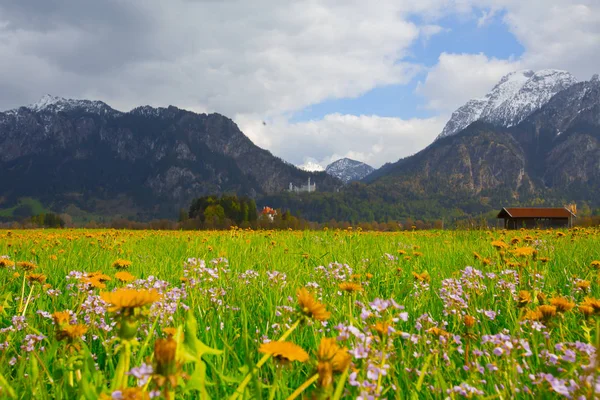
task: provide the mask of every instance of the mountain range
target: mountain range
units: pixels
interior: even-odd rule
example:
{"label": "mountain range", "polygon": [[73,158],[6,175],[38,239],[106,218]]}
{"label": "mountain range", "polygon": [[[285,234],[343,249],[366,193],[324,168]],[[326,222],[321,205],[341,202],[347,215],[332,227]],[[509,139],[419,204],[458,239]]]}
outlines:
{"label": "mountain range", "polygon": [[[420,152],[374,170],[367,165],[351,159],[338,160],[321,171],[304,171],[255,146],[228,117],[217,114],[198,114],[171,106],[166,108],[139,107],[127,112],[117,111],[101,101],[73,100],[45,96],[36,104],[0,113],[0,213],[25,197],[35,198],[54,211],[84,210],[95,215],[119,215],[145,219],[161,216],[172,217],[178,208],[187,207],[192,198],[208,194],[231,193],[256,198],[262,204],[288,208],[314,220],[387,220],[405,217],[433,218],[481,214],[505,205],[534,204],[559,205],[576,199],[600,207],[600,81],[597,75],[579,83],[569,72],[556,70],[525,70],[508,74],[483,98],[471,100],[456,110],[436,140]],[[305,185],[309,177],[318,189],[312,193],[289,193],[287,187]]]}
{"label": "mountain range", "polygon": [[342,185],[340,181],[324,172],[310,173],[299,169],[255,145],[239,129],[233,121],[219,114],[198,114],[171,106],[166,108],[139,107],[127,112],[120,112],[99,101],[65,99],[46,95],[36,104],[0,113],[0,174],[2,178],[0,201],[9,206],[24,197],[33,197],[57,211],[74,207],[103,215],[124,215],[142,218],[173,215],[179,207],[187,207],[193,198],[209,194],[232,193],[254,197],[286,190],[291,182],[295,187],[305,184],[309,177],[322,190],[332,190]]}
{"label": "mountain range", "polygon": [[471,100],[457,110],[435,142],[415,155],[384,166],[366,179],[371,184],[409,188],[414,191],[423,191],[432,196],[457,193],[507,201],[529,201],[535,198],[556,198],[586,200],[597,203],[600,184],[600,82],[596,74],[590,81],[576,82],[568,72],[546,70],[541,72],[523,71],[507,75],[483,100]]}

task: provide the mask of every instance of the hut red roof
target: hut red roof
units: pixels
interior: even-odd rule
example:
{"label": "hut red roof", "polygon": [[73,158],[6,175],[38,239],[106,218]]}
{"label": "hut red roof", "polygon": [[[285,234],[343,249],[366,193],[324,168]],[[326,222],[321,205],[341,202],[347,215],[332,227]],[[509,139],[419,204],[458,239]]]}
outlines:
{"label": "hut red roof", "polygon": [[504,218],[508,217],[517,218],[568,218],[575,215],[569,210],[565,208],[540,208],[536,207],[524,208],[519,208],[513,207],[511,208],[503,208],[501,212],[498,214],[498,218]]}

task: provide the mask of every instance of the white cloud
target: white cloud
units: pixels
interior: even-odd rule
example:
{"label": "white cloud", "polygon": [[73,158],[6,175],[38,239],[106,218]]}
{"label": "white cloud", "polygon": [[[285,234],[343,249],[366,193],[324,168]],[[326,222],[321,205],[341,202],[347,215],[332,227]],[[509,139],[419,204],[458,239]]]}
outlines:
{"label": "white cloud", "polygon": [[445,112],[452,111],[472,98],[482,97],[495,85],[502,76],[512,71],[523,68],[536,70],[549,68],[566,70],[572,73],[579,79],[588,79],[600,69],[600,2],[595,0],[463,0],[455,11],[477,20],[477,25],[483,27],[498,15],[503,15],[502,19],[525,49],[523,55],[506,59],[499,59],[480,54],[454,54],[442,53],[436,65],[429,70],[425,79],[418,84],[417,93],[427,98],[427,108]]}
{"label": "white cloud", "polygon": [[489,58],[483,54],[452,54],[442,53],[437,64],[428,72],[426,79],[417,85],[417,93],[428,98],[427,108],[443,112],[449,112],[454,110],[470,99],[480,97],[494,87],[503,75],[520,68],[520,61]]}
{"label": "white cloud", "polygon": [[[471,98],[483,96],[504,74],[519,68],[564,68],[574,73],[581,79],[587,79],[600,65],[600,4],[599,0],[382,0],[375,3],[356,0],[339,1],[211,0],[145,0],[89,2],[62,0],[31,0],[0,3],[0,110],[26,104],[46,93],[62,96],[100,99],[124,111],[140,104],[160,106],[171,104],[197,111],[215,111],[233,117],[256,143],[297,164],[311,156],[323,164],[337,157],[347,156],[378,165],[418,151],[438,134],[445,120],[444,116]],[[407,82],[424,67],[410,57],[410,47],[419,40],[426,41],[448,30],[439,21],[450,14],[477,21],[482,28],[492,19],[501,17],[526,51],[519,59],[498,59],[479,54],[443,54],[418,87],[418,94],[426,98],[428,107],[441,113],[437,118],[405,120],[373,116],[329,115],[322,120],[296,124],[288,122],[289,114],[328,99],[356,97],[376,87]]]}
{"label": "white cloud", "polygon": [[257,145],[268,148],[278,155],[285,155],[287,160],[295,164],[299,164],[309,161],[317,162],[323,166],[344,157],[355,159],[377,167],[383,164],[417,152],[429,144],[441,130],[447,119],[446,115],[433,118],[404,120],[397,118],[361,115],[362,116],[337,114],[328,114],[321,120],[292,123],[283,118],[273,120],[265,124],[253,115],[241,115],[236,117],[239,126]]}

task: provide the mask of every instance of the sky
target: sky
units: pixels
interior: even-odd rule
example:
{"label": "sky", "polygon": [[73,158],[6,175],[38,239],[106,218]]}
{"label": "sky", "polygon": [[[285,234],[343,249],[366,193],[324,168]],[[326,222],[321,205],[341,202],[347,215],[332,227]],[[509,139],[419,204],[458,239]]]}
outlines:
{"label": "sky", "polygon": [[433,142],[454,110],[471,98],[484,96],[505,74],[520,69],[565,69],[584,81],[600,70],[600,0],[359,0],[282,1],[270,0],[69,0],[1,0],[0,5],[0,111],[33,103],[45,94],[69,98],[99,99],[124,112],[140,105],[163,106],[173,105],[197,112],[217,112],[232,118],[255,144],[296,165],[311,161],[323,166],[344,156],[378,167],[415,153]]}

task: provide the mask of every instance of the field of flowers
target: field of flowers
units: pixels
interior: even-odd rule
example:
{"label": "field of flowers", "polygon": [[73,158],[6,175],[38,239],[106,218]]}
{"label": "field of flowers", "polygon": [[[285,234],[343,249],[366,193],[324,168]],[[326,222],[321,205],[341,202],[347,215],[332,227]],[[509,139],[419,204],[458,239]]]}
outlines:
{"label": "field of flowers", "polygon": [[600,343],[600,229],[574,229],[566,231],[438,231],[379,233],[352,231],[287,231],[171,232],[96,230],[0,231],[0,398],[21,399],[83,399],[210,398],[214,399],[465,398],[600,398],[600,360],[595,359]]}

